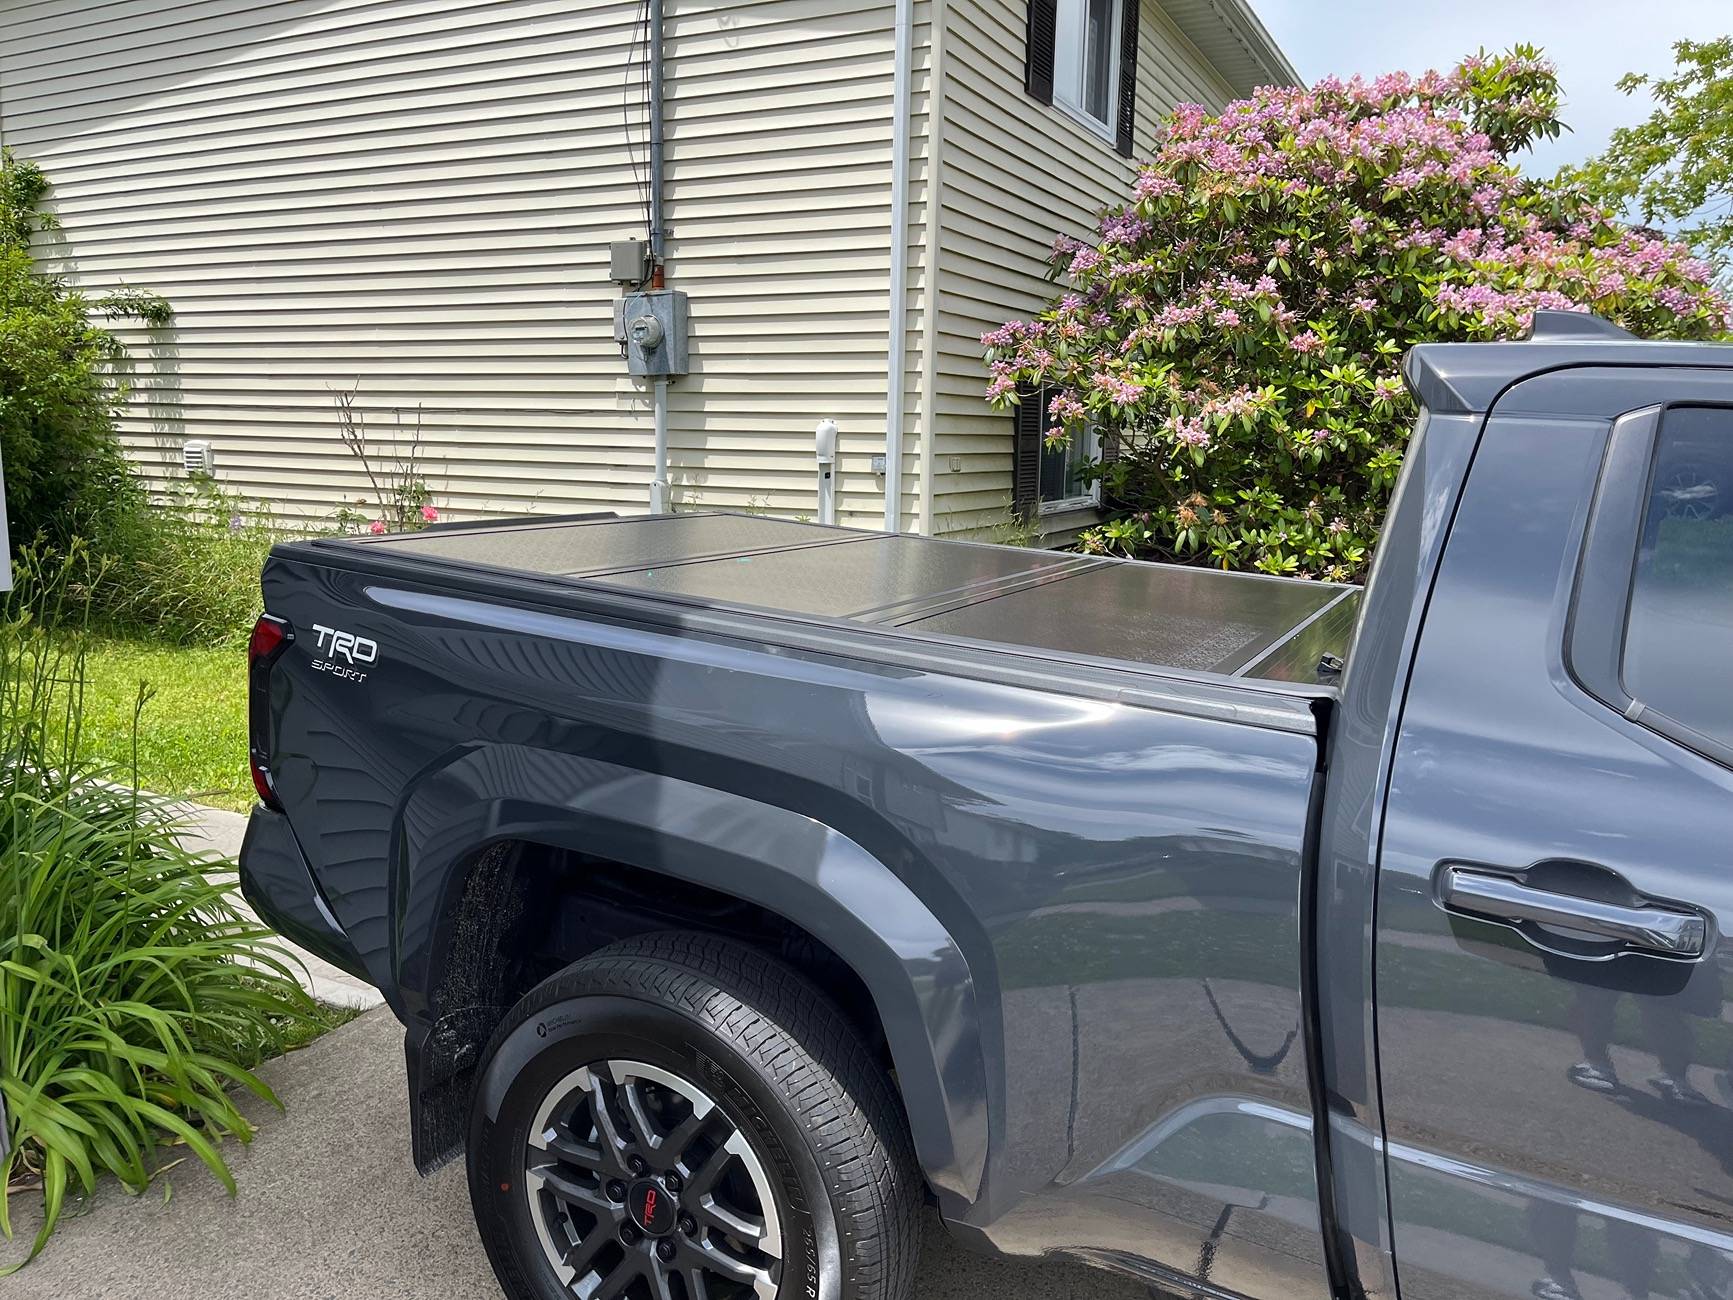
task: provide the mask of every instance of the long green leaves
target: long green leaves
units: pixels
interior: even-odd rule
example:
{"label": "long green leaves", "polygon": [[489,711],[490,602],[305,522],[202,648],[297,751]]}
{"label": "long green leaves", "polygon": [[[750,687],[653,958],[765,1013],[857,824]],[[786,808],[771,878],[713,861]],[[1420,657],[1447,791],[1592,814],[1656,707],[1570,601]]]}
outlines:
{"label": "long green leaves", "polygon": [[11,1237],[10,1196],[20,1188],[39,1184],[45,1213],[29,1257],[43,1249],[73,1188],[90,1191],[105,1171],[136,1192],[150,1182],[162,1143],[182,1144],[232,1191],[235,1186],[219,1149],[224,1137],[251,1138],[251,1129],[231,1094],[237,1086],[276,1101],[250,1069],[315,1020],[318,1011],[297,984],[286,955],[235,904],[233,880],[180,846],[176,813],[120,773],[86,762],[79,742],[84,668],[76,615],[89,578],[78,551],[51,566],[27,554],[20,565],[20,591],[0,607],[0,1096],[4,1097],[10,1152],[0,1163],[0,1231]]}

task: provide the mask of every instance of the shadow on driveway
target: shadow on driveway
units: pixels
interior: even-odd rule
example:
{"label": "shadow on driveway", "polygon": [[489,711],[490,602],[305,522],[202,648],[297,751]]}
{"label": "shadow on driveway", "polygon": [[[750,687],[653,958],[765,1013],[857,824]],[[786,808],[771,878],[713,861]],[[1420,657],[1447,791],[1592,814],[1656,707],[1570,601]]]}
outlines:
{"label": "shadow on driveway", "polygon": [[[261,1071],[289,1108],[281,1115],[260,1103],[246,1107],[261,1129],[251,1146],[227,1145],[241,1194],[233,1199],[190,1157],[137,1199],[106,1182],[91,1204],[64,1220],[43,1257],[0,1286],[7,1300],[205,1300],[240,1296],[252,1300],[493,1300],[500,1295],[475,1235],[460,1163],[422,1181],[410,1166],[401,1029],[386,1010],[376,1010]],[[986,1260],[959,1249],[932,1218],[926,1234],[916,1300],[1003,1300],[1007,1296],[1039,1296],[1046,1300],[1145,1300],[1149,1293],[1135,1284],[1078,1265]],[[0,1263],[18,1257],[39,1222],[29,1195],[14,1204],[15,1242],[0,1245]]]}

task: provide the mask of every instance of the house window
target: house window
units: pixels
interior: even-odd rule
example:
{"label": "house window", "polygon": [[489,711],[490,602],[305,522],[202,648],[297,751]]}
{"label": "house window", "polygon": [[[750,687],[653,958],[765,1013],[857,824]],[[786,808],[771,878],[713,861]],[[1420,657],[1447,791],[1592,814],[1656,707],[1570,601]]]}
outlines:
{"label": "house window", "polygon": [[1054,37],[1053,91],[1055,100],[1081,115],[1105,133],[1112,133],[1119,89],[1120,45],[1125,0],[1058,0]]}
{"label": "house window", "polygon": [[1132,157],[1136,122],[1135,101],[1140,0],[1028,0],[1024,71],[1026,92],[1043,105],[1053,105],[1107,139],[1121,156]]}
{"label": "house window", "polygon": [[1043,444],[1039,470],[1039,511],[1043,514],[1093,507],[1099,504],[1100,487],[1098,478],[1090,478],[1086,473],[1087,467],[1100,458],[1099,438],[1093,426],[1073,433],[1064,446],[1055,448]]}

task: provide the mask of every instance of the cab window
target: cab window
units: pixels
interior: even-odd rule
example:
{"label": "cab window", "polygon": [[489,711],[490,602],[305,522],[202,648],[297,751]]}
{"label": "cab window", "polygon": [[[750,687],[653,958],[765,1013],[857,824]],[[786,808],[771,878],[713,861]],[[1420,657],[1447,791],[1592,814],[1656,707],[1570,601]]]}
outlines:
{"label": "cab window", "polygon": [[1625,627],[1621,672],[1625,692],[1645,710],[1657,712],[1673,723],[1733,750],[1733,408],[1675,407],[1667,410],[1657,437]]}

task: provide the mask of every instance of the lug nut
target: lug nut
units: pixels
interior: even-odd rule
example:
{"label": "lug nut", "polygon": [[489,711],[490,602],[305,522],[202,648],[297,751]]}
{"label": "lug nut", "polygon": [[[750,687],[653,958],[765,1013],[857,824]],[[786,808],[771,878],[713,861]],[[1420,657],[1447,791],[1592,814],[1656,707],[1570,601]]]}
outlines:
{"label": "lug nut", "polygon": [[622,1203],[626,1197],[626,1186],[621,1182],[616,1180],[608,1183],[606,1189],[606,1194],[610,1200],[616,1203]]}
{"label": "lug nut", "polygon": [[682,1180],[677,1172],[670,1171],[663,1179],[665,1186],[670,1193],[678,1194],[682,1188]]}
{"label": "lug nut", "polygon": [[680,1230],[685,1236],[696,1236],[698,1226],[694,1218],[689,1215],[682,1215],[678,1225]]}
{"label": "lug nut", "polygon": [[633,1155],[628,1159],[628,1167],[634,1175],[642,1175],[647,1172],[648,1166],[641,1156]]}
{"label": "lug nut", "polygon": [[663,1240],[657,1243],[656,1252],[659,1258],[666,1263],[674,1259],[676,1252],[674,1242],[667,1240]]}
{"label": "lug nut", "polygon": [[636,1245],[640,1239],[640,1234],[636,1227],[628,1222],[620,1227],[620,1237],[623,1243],[629,1246]]}

